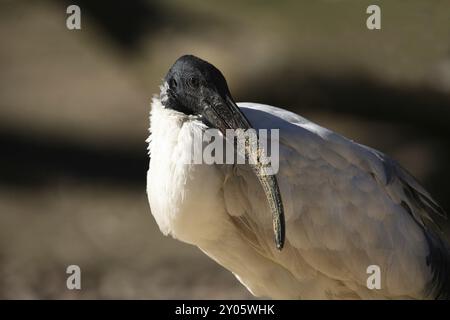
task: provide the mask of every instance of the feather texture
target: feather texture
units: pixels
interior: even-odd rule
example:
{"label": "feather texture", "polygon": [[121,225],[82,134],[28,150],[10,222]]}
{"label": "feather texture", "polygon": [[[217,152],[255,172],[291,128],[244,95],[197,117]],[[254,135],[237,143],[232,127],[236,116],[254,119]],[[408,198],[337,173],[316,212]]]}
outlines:
{"label": "feather texture", "polygon": [[[446,215],[440,207],[413,177],[387,156],[375,150],[356,143],[286,110],[260,104],[246,103],[238,104],[255,129],[280,129],[280,169],[277,177],[285,210],[286,230],[285,248],[280,252],[274,247],[271,215],[262,189],[251,169],[243,165],[182,165],[178,159],[191,150],[193,132],[206,129],[200,120],[164,108],[155,99],[151,117],[150,166],[147,178],[147,191],[152,212],[162,232],[196,245],[212,258],[229,270],[255,295],[276,298],[350,299],[417,298],[449,298],[449,245],[436,223],[436,217]],[[369,290],[366,285],[369,265],[378,265],[381,271],[381,289]]]}

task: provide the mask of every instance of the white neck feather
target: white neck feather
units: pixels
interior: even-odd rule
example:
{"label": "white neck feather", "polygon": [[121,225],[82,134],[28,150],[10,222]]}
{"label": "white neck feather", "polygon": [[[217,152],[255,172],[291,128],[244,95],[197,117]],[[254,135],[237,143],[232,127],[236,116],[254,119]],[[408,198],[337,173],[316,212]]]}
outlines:
{"label": "white neck feather", "polygon": [[190,159],[195,136],[201,136],[201,132],[207,128],[196,116],[190,116],[164,107],[160,99],[154,97],[152,103],[152,108],[150,116],[150,135],[147,140],[149,152],[151,158],[147,178],[147,192],[152,213],[161,231],[165,234],[170,234],[176,238],[189,243],[197,244],[206,238],[215,237],[219,234],[210,226],[219,225],[216,221],[211,221],[217,219],[224,207],[216,207],[223,202],[217,199],[224,178],[222,173],[213,165],[193,165],[181,159]]}

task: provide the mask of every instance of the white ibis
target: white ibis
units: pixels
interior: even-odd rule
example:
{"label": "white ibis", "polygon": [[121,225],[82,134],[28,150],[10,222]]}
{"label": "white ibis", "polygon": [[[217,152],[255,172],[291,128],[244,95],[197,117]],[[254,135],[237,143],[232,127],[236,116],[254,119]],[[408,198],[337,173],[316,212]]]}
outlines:
{"label": "white ibis", "polygon": [[[147,193],[152,213],[162,233],[197,246],[206,254],[231,272],[255,296],[281,299],[429,299],[450,297],[450,257],[449,244],[437,221],[446,214],[419,183],[396,162],[380,152],[352,141],[289,111],[262,104],[234,102],[222,73],[212,65],[194,56],[188,55],[178,59],[166,75],[160,94],[152,100],[149,143],[150,163],[147,178]],[[279,172],[275,175],[262,175],[257,165],[194,164],[183,161],[192,152],[195,136],[209,128],[219,129],[224,138],[226,129],[279,129]],[[368,266],[378,266],[380,280],[378,288],[367,287]]]}

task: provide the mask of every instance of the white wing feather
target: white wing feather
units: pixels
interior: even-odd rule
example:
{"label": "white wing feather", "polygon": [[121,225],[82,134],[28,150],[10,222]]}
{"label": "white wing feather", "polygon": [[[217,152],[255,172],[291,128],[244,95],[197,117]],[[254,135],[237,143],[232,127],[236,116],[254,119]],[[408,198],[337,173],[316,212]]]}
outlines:
{"label": "white wing feather", "polygon": [[[431,204],[437,205],[420,185],[395,163],[379,152],[351,141],[331,131],[321,127],[291,112],[265,105],[249,103],[239,103],[241,109],[256,129],[280,129],[280,169],[277,175],[285,210],[286,228],[286,245],[282,252],[278,252],[274,247],[271,220],[263,192],[252,172],[244,167],[236,167],[234,174],[228,175],[224,187],[224,197],[227,211],[245,238],[259,254],[273,261],[291,274],[299,283],[298,297],[349,298],[423,298],[434,277],[428,259],[430,255],[429,240],[423,226],[423,219],[429,217],[405,192],[405,185],[414,190]],[[369,265],[378,265],[381,271],[381,290],[369,290],[366,285]]]}

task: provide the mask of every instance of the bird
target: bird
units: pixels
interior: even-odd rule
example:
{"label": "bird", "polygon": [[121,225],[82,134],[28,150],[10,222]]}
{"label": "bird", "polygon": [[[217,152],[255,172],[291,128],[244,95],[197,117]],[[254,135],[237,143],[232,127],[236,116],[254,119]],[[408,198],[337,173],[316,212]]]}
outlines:
{"label": "bird", "polygon": [[[222,72],[208,62],[193,55],[183,55],[170,67],[158,92],[151,101],[148,151],[150,160],[147,175],[147,194],[151,212],[161,232],[183,242],[196,246],[208,256],[229,271],[256,297],[285,299],[450,299],[450,245],[445,231],[447,215],[443,209],[407,170],[384,153],[358,143],[282,108],[251,102],[235,103]],[[192,164],[182,160],[190,156],[196,137],[209,129],[218,130],[225,141],[227,129],[279,129],[279,170],[274,174],[264,174],[259,164]],[[370,266],[378,267],[379,285],[374,288],[369,286]]]}

